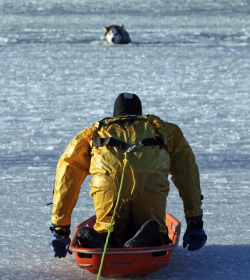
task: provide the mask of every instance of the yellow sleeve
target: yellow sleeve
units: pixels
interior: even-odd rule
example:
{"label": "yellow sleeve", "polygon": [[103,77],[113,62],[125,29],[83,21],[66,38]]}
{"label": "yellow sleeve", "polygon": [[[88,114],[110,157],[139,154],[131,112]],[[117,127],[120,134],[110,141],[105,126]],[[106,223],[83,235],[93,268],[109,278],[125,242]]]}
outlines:
{"label": "yellow sleeve", "polygon": [[184,206],[184,211],[186,218],[202,215],[203,212],[201,208],[202,203],[201,200],[201,194],[199,172],[198,167],[195,161],[195,157],[192,150],[184,136],[180,128],[176,126],[171,137],[172,139],[172,148],[170,153],[171,163],[170,173],[172,174],[172,180],[178,190]]}
{"label": "yellow sleeve", "polygon": [[55,184],[54,191],[53,205],[51,221],[53,224],[61,226],[66,226],[70,225],[71,221],[71,215],[77,201],[79,194],[81,186],[86,177],[89,173],[90,160],[89,147],[89,143],[87,140],[86,134],[87,128],[77,135],[71,142],[59,160],[57,167]]}

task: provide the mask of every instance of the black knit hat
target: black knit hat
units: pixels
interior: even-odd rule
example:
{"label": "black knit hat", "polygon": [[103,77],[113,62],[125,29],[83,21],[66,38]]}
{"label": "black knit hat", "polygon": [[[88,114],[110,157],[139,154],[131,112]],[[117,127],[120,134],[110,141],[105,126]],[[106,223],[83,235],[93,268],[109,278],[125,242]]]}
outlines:
{"label": "black knit hat", "polygon": [[114,105],[113,115],[114,117],[126,115],[142,115],[142,107],[141,102],[138,96],[132,93],[121,93],[116,99]]}

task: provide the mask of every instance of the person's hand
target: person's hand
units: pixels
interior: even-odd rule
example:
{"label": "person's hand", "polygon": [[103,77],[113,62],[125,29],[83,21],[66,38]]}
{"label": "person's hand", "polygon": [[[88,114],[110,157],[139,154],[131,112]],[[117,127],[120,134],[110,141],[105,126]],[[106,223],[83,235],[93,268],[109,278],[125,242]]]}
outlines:
{"label": "person's hand", "polygon": [[185,249],[188,245],[188,250],[191,251],[193,251],[198,250],[204,246],[207,240],[207,235],[206,235],[204,230],[203,229],[203,225],[202,216],[196,216],[198,217],[186,218],[187,226],[187,228],[183,237],[183,246]]}
{"label": "person's hand", "polygon": [[62,237],[58,236],[54,233],[53,232],[51,240],[49,244],[53,252],[54,257],[63,258],[67,255],[67,251],[69,254],[73,254],[72,253],[69,249],[69,247],[71,240],[69,236]]}
{"label": "person's hand", "polygon": [[53,252],[54,257],[63,258],[67,255],[67,251],[69,254],[73,254],[72,253],[69,249],[70,244],[71,240],[69,236],[70,234],[70,228],[69,226],[63,227],[52,225],[50,228],[51,232],[53,233],[52,236],[51,240],[49,244]]}

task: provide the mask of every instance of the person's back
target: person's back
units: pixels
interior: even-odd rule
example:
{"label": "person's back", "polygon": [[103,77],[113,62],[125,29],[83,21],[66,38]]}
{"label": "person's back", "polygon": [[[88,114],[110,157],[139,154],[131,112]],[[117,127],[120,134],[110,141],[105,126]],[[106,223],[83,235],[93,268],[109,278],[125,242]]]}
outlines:
{"label": "person's back", "polygon": [[[163,146],[164,146],[165,139],[157,132],[153,123],[157,118],[152,115],[148,116],[128,116],[107,119],[99,123],[98,134],[99,138],[95,138],[90,142],[91,150],[91,158],[90,173],[94,176],[101,176],[105,175],[110,176],[120,176],[122,172],[124,163],[123,162],[125,152],[128,152],[129,156],[129,161],[135,174],[136,178],[137,187],[134,194],[138,193],[143,190],[143,186],[144,184],[142,176],[150,176],[165,177],[158,180],[166,181],[170,166],[170,159],[169,155]],[[101,147],[95,145],[95,140],[97,139],[110,138],[124,142],[124,149],[109,144]],[[155,143],[147,146],[143,144],[143,140],[148,141],[153,140],[157,137],[162,138],[162,143]],[[133,182],[130,181],[131,177],[131,171],[129,168],[126,172],[126,181],[130,183],[132,188]]]}
{"label": "person's back", "polygon": [[[117,226],[116,235],[123,235],[123,241],[126,241],[127,237],[134,234],[141,226],[144,223],[151,218],[157,221],[160,225],[160,231],[166,236],[166,230],[164,218],[165,211],[150,211],[156,208],[155,202],[157,199],[157,208],[161,207],[163,210],[166,206],[166,198],[169,188],[168,176],[170,167],[170,158],[165,146],[166,139],[160,135],[157,129],[162,121],[154,115],[126,115],[113,118],[109,118],[95,124],[93,130],[96,138],[92,138],[90,143],[91,149],[91,156],[90,173],[94,176],[91,185],[92,189],[90,193],[94,199],[95,211],[98,217],[95,227],[96,231],[103,231],[107,230],[107,218],[108,212],[104,213],[103,209],[112,209],[115,202],[111,197],[118,191],[124,164],[124,153],[127,151],[130,168],[127,168],[124,175],[125,181],[122,192],[122,201],[123,218],[117,219],[116,223],[121,225]],[[130,230],[128,234],[117,233],[118,229],[124,233]],[[128,219],[128,215],[133,217],[125,223],[125,219]],[[169,126],[174,127],[170,123]],[[122,223],[118,222],[122,219]]]}

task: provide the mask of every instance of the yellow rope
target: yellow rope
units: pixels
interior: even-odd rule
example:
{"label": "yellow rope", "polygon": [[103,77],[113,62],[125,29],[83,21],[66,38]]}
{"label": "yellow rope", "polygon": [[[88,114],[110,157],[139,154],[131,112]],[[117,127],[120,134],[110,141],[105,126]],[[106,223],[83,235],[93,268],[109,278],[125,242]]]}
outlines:
{"label": "yellow rope", "polygon": [[[111,232],[114,230],[113,225],[113,223],[116,213],[120,199],[123,185],[125,172],[126,166],[129,165],[129,162],[127,158],[127,153],[125,153],[125,157],[123,161],[124,164],[123,169],[121,181],[116,203],[109,227],[105,245],[104,248],[100,265],[99,270],[97,277],[97,280],[99,280],[101,273],[105,256],[108,243]],[[135,179],[133,170],[131,164],[130,167],[132,172],[132,176],[134,181],[133,187],[131,193],[132,194],[134,190],[135,184]]]}

